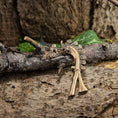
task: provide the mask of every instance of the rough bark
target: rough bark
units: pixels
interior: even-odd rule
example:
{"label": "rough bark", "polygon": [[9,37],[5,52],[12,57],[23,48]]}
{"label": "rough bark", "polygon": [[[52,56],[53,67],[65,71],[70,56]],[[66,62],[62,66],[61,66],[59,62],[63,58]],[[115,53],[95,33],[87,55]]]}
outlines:
{"label": "rough bark", "polygon": [[118,35],[118,28],[117,30],[118,24],[118,11],[117,13],[118,8],[113,4],[107,0],[101,0],[103,1],[95,0],[96,1],[90,0],[84,0],[86,1],[80,0],[71,0],[51,1],[38,0],[36,1],[30,1],[18,0],[18,10],[20,14],[20,19],[21,25],[25,34],[37,39],[40,39],[42,34],[42,36],[46,41],[56,43],[60,41],[61,40],[65,40],[69,39],[73,35],[75,36],[79,34],[88,29],[92,29],[95,30],[98,35],[102,38],[109,38],[114,40],[117,39]]}
{"label": "rough bark", "polygon": [[[43,36],[44,35],[47,41],[55,43],[56,42],[60,42],[58,41],[67,39],[73,35],[77,35],[78,33],[82,31],[81,17],[81,13],[78,12],[81,11],[81,2],[80,2],[73,0],[63,0],[59,1],[51,0],[53,1],[48,0],[44,1],[45,0],[29,1],[18,0],[18,10],[20,14],[20,17],[21,25],[26,35],[30,35],[30,37],[36,38],[40,38],[41,32]],[[22,8],[24,7],[25,9]],[[78,3],[78,7],[77,5]]]}
{"label": "rough bark", "polygon": [[[9,72],[13,72],[18,71],[22,72],[26,71],[41,70],[45,70],[53,68],[56,68],[60,66],[60,64],[64,63],[65,65],[65,67],[69,65],[72,65],[74,61],[70,55],[64,51],[63,52],[63,48],[56,51],[58,52],[47,51],[43,54],[24,54],[16,52],[10,52],[2,53],[0,56],[0,73]],[[83,50],[82,51],[86,57],[86,61],[89,63],[96,63],[102,61],[116,59],[118,58],[118,44],[114,43],[112,44],[103,44],[105,45],[100,44],[96,44],[89,46],[85,46]],[[81,54],[80,50],[79,53]],[[59,51],[61,50],[61,52]],[[81,58],[81,55],[80,56]]]}
{"label": "rough bark", "polygon": [[97,32],[100,37],[103,38],[110,39],[114,39],[112,40],[118,39],[118,14],[117,10],[118,12],[118,7],[111,3],[106,0],[100,0],[102,1],[95,2],[94,7],[93,17],[92,22],[92,29]]}
{"label": "rough bark", "polygon": [[12,46],[17,45],[19,40],[18,41],[18,37],[20,34],[19,27],[20,29],[19,24],[19,20],[18,15],[16,9],[17,5],[16,7],[17,3],[16,5],[16,0],[7,0],[9,1],[4,0],[0,0],[0,41],[4,43],[5,45]]}

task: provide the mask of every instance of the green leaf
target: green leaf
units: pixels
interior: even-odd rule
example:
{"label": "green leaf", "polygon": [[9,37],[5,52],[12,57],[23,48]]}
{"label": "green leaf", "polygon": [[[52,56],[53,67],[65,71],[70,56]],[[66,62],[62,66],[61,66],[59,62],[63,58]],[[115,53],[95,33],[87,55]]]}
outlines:
{"label": "green leaf", "polygon": [[35,50],[34,46],[27,42],[22,42],[24,43],[20,43],[18,47],[18,49],[22,52],[33,52]]}
{"label": "green leaf", "polygon": [[103,41],[101,41],[98,37],[94,31],[90,30],[87,31],[83,33],[79,36],[78,36],[73,39],[72,38],[72,43],[76,41],[79,43],[77,44],[84,45],[91,45],[96,43],[100,44],[105,42]]}
{"label": "green leaf", "polygon": [[60,44],[56,44],[57,49],[58,48],[62,48],[62,45]]}

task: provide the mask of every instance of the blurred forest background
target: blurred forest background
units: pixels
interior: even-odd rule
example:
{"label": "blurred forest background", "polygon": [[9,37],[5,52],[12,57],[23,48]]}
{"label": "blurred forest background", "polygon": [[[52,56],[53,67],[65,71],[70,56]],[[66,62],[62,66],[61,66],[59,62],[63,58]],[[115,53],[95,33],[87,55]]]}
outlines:
{"label": "blurred forest background", "polygon": [[27,35],[35,39],[40,40],[42,35],[44,40],[48,42],[55,43],[60,42],[60,40],[64,40],[65,41],[73,36],[77,36],[78,35],[84,31],[90,29],[94,30],[101,39],[110,39],[114,40],[118,39],[118,8],[113,4],[107,0],[55,0],[35,0],[24,0],[1,0],[0,3],[0,41],[2,41],[5,45],[9,45],[12,46],[17,45],[19,41],[18,37],[23,35]]}

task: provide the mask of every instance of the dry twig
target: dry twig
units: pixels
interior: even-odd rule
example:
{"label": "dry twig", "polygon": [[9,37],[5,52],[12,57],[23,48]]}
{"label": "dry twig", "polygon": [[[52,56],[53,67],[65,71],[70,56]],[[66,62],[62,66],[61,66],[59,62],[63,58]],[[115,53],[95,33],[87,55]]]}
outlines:
{"label": "dry twig", "polygon": [[73,96],[75,93],[76,85],[78,77],[79,77],[79,88],[78,92],[84,92],[88,90],[85,86],[82,79],[80,67],[81,63],[80,65],[80,57],[78,51],[79,50],[75,50],[77,49],[71,46],[67,46],[67,50],[69,50],[75,61],[75,73],[73,79],[73,80],[70,91],[69,96]]}
{"label": "dry twig", "polygon": [[25,40],[33,45],[37,48],[41,48],[41,45],[35,41],[31,38],[27,36],[25,36],[24,39]]}

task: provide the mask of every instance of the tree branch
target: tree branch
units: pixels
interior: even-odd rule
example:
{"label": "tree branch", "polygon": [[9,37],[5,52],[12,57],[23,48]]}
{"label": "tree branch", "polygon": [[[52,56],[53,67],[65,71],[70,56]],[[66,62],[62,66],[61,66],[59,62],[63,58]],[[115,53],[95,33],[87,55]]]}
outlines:
{"label": "tree branch", "polygon": [[[10,52],[8,51],[5,53],[0,54],[0,73],[9,72],[22,71],[20,72],[28,71],[41,70],[45,70],[53,68],[58,68],[60,64],[65,63],[65,66],[68,66],[73,65],[73,59],[71,55],[62,51],[59,51],[62,49],[58,49],[57,52],[52,52],[48,51],[44,54],[24,54],[19,52],[11,51]],[[104,61],[107,60],[118,59],[118,44],[116,43],[112,43],[114,44],[96,44],[89,46],[84,46],[82,50],[83,51],[86,58],[87,63],[97,63],[104,60]],[[52,57],[49,55],[53,55]],[[80,54],[80,58],[82,57]],[[80,51],[79,53],[81,53]]]}

